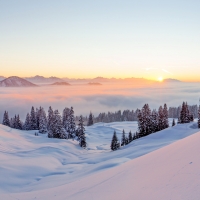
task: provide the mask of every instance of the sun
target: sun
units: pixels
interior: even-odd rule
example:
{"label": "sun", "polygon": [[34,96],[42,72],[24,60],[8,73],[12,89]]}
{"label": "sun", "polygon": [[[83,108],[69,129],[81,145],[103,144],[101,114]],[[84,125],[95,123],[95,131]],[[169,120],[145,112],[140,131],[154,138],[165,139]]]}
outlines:
{"label": "sun", "polygon": [[158,81],[161,82],[163,81],[163,77],[158,77]]}

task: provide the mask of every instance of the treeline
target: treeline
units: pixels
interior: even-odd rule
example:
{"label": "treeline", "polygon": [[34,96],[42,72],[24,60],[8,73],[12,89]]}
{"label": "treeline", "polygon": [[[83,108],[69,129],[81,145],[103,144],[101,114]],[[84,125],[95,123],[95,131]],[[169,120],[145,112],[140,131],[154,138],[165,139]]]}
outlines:
{"label": "treeline", "polygon": [[[138,121],[138,117],[139,109],[133,110],[127,110],[129,109],[122,111],[120,110],[115,112],[111,112],[105,113],[106,112],[101,113],[96,117],[93,116],[94,123],[102,122],[107,123],[113,122],[130,121]],[[171,118],[179,118],[182,107],[180,106],[176,107],[169,107],[168,112],[168,117]],[[188,109],[190,113],[191,114],[192,114],[194,118],[198,118],[198,106],[196,105],[191,105],[193,106],[188,105]],[[87,117],[85,118],[86,122],[88,120]]]}
{"label": "treeline", "polygon": [[[165,129],[169,127],[169,120],[168,122],[169,115],[169,111],[166,104],[164,104],[163,108],[161,105],[158,110],[151,110],[148,104],[145,104],[141,110],[138,110],[137,121],[138,119],[138,132],[136,132],[132,137],[132,133],[130,132],[128,137],[125,136],[125,132],[123,131],[122,135],[121,144],[117,137],[115,130],[113,136],[111,143],[111,150],[116,150],[120,148],[120,146],[123,146],[128,144],[134,140]],[[191,107],[188,106],[186,102],[183,102],[182,107],[180,107],[180,113],[178,117],[178,123],[188,123],[194,120],[193,112],[189,111]],[[198,109],[198,126],[200,129],[200,109]],[[176,126],[175,121],[173,118],[172,125],[172,126]]]}
{"label": "treeline", "polygon": [[[41,133],[43,134],[47,133],[49,138],[70,139],[75,139],[79,141],[79,145],[84,148],[85,148],[87,144],[86,141],[85,132],[84,121],[82,116],[79,117],[79,121],[77,126],[76,127],[73,107],[69,108],[65,108],[63,111],[62,116],[60,114],[58,110],[53,110],[50,106],[48,110],[48,114],[47,116],[45,111],[42,107],[34,109],[34,107],[32,107],[30,113],[27,113],[26,118],[24,123],[20,120],[20,116],[16,114],[13,118],[9,118],[8,112],[6,111],[5,111],[2,124],[10,127],[13,128],[21,130],[38,130],[40,134]],[[89,118],[88,122],[90,126],[91,124],[92,126],[93,122],[91,118]]]}

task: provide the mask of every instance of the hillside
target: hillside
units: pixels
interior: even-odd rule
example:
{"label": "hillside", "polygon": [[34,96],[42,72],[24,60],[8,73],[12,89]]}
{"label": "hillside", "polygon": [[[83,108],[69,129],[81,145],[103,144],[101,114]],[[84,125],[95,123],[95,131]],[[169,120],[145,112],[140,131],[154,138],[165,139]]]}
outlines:
{"label": "hillside", "polygon": [[7,78],[1,81],[0,82],[0,87],[34,87],[38,86],[26,80],[16,76],[12,76],[12,77]]}
{"label": "hillside", "polygon": [[[22,131],[16,130],[0,125],[0,161],[1,165],[0,176],[0,196],[4,199],[8,200],[13,199],[27,200],[32,199],[48,199],[52,200],[75,199],[103,199],[139,199],[143,200],[150,199],[189,199],[188,194],[195,200],[200,195],[198,190],[199,178],[194,179],[199,173],[200,164],[197,152],[199,147],[200,136],[194,123],[178,125],[137,140],[115,152],[111,152],[109,147],[113,132],[115,129],[120,139],[122,130],[135,132],[137,129],[137,122],[119,122],[117,123],[99,123],[90,127],[86,127],[86,134],[88,146],[87,150],[82,150],[78,145],[76,141],[68,140],[49,139],[44,135],[34,136],[34,131]],[[196,133],[198,133],[190,137],[186,137]],[[123,191],[121,188],[123,184]]]}

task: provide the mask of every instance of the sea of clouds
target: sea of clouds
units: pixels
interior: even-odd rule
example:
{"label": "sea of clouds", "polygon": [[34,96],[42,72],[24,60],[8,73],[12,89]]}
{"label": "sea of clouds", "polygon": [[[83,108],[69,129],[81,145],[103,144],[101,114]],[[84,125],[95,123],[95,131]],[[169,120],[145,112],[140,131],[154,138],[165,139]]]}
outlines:
{"label": "sea of clouds", "polygon": [[30,110],[32,106],[36,107],[43,106],[47,112],[49,106],[53,106],[53,109],[58,109],[61,114],[65,107],[74,107],[75,115],[88,115],[91,110],[95,116],[101,112],[104,112],[128,109],[134,110],[142,107],[145,103],[149,104],[151,108],[157,108],[165,103],[169,106],[179,106],[183,101],[187,101],[191,105],[199,103],[200,92],[199,83],[156,83],[158,84],[146,85],[135,85],[131,84],[127,85],[115,85],[89,86],[84,85],[64,86],[44,86],[33,88],[0,88],[0,121],[2,121],[2,117],[5,110],[9,112],[9,117],[11,117],[18,113],[23,121],[26,115]]}

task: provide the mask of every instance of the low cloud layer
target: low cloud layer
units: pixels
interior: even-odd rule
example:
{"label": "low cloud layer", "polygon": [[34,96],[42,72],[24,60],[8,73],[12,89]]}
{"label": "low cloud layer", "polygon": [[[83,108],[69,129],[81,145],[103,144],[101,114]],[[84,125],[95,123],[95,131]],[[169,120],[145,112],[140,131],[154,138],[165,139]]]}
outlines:
{"label": "low cloud layer", "polygon": [[75,111],[75,115],[81,115],[87,116],[91,110],[96,115],[101,112],[115,111],[120,110],[141,108],[147,102],[153,108],[157,108],[166,102],[169,106],[177,106],[181,105],[182,101],[188,101],[188,104],[198,104],[198,100],[200,96],[200,89],[198,88],[198,84],[180,83],[182,84],[173,84],[151,85],[151,87],[145,86],[139,88],[131,86],[99,86],[100,87],[92,86],[55,87],[50,87],[50,86],[35,88],[0,88],[0,120],[2,120],[3,112],[7,109],[11,118],[16,114],[20,114],[22,120],[24,120],[26,113],[30,111],[32,105],[35,107],[43,106],[47,112],[49,106],[53,106],[53,109],[58,109],[62,113],[63,108],[73,106]]}

